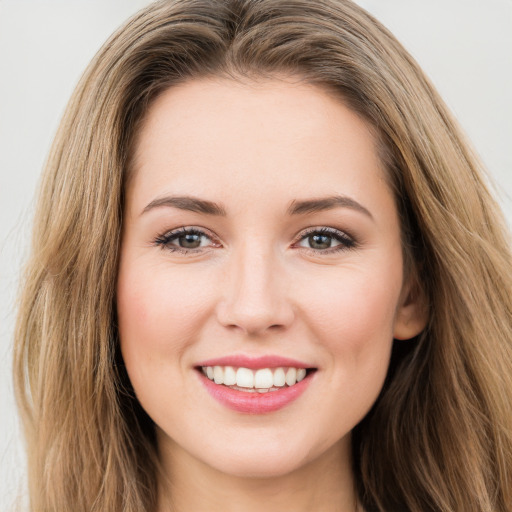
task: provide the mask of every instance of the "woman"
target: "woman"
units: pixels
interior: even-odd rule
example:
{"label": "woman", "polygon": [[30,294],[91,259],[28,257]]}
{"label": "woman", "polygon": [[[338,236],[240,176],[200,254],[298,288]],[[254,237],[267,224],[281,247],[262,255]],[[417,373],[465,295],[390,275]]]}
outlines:
{"label": "woman", "polygon": [[253,510],[266,509],[417,511],[504,511],[512,509],[512,386],[511,263],[507,235],[478,165],[441,100],[408,54],[380,24],[349,1],[260,0],[157,2],[131,20],[109,40],[90,66],[71,100],[48,162],[36,217],[33,258],[28,266],[18,324],[16,355],[18,399],[25,419],[33,510]]}

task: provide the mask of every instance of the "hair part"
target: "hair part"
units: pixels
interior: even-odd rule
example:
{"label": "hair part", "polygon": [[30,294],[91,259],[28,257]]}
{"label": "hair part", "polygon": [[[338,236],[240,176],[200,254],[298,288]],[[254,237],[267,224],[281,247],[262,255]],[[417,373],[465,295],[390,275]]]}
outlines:
{"label": "hair part", "polygon": [[374,407],[353,433],[354,466],[359,495],[367,510],[427,512],[507,512],[512,504],[512,274],[509,242],[499,209],[486,188],[484,173],[443,102],[416,63],[389,32],[369,14],[348,0],[218,0],[164,0],[151,5],[127,22],[105,44],[86,71],[67,107],[44,171],[35,222],[31,258],[26,267],[17,326],[15,353],[16,389],[28,446],[31,507],[39,512],[59,510],[92,511],[117,510],[132,512],[156,508],[158,457],[152,423],[136,400],[120,356],[115,317],[115,296],[124,196],[136,134],[152,101],[165,89],[196,78],[266,79],[286,74],[331,91],[373,126],[401,217],[406,267],[412,269],[431,313],[428,328],[414,341],[396,342],[386,383]]}

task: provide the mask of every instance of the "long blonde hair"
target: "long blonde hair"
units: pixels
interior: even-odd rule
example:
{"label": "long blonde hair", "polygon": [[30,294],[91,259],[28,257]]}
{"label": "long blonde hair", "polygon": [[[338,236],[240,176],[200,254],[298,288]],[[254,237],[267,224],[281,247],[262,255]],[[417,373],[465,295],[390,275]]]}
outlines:
{"label": "long blonde hair", "polygon": [[69,103],[45,168],[35,220],[31,255],[23,282],[15,345],[15,381],[28,447],[31,508],[38,512],[62,510],[139,512],[155,510],[158,463],[153,426],[135,398],[119,355],[115,308],[115,291],[123,205],[123,189],[129,164],[131,142],[151,101],[163,90],[179,82],[205,76],[260,77],[287,72],[331,90],[376,128],[402,220],[404,253],[427,298],[430,318],[427,328],[415,341],[395,343],[389,374],[378,401],[353,434],[354,469],[359,495],[367,510],[429,512],[504,512],[512,510],[512,267],[508,236],[500,213],[487,188],[482,170],[441,99],[412,58],[382,25],[349,0],[164,0],[148,6],[113,35],[90,64]]}

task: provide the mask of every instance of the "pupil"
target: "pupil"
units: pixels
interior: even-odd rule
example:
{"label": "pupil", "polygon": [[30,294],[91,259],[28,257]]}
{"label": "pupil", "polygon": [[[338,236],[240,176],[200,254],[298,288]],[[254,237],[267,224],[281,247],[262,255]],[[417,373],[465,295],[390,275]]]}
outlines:
{"label": "pupil", "polygon": [[313,235],[309,236],[309,242],[311,247],[315,249],[326,249],[330,247],[331,245],[331,238],[329,235],[325,235],[315,234],[317,235]]}
{"label": "pupil", "polygon": [[189,233],[179,237],[179,245],[184,248],[189,248],[191,249],[199,247],[201,243],[201,239],[200,235],[195,234],[191,233]]}

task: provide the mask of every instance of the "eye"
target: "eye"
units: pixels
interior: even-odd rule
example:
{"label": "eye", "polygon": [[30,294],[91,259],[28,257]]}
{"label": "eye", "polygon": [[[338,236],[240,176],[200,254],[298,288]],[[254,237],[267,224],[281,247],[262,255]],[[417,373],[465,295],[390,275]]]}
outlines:
{"label": "eye", "polygon": [[313,228],[302,234],[296,246],[312,250],[316,252],[331,253],[340,251],[352,248],[356,246],[355,240],[350,236],[343,232],[333,228],[321,227],[323,228]]}
{"label": "eye", "polygon": [[186,253],[197,252],[207,247],[217,247],[221,245],[215,242],[214,242],[212,238],[203,231],[197,228],[182,227],[178,229],[168,232],[159,236],[155,239],[154,244],[171,251]]}

